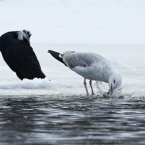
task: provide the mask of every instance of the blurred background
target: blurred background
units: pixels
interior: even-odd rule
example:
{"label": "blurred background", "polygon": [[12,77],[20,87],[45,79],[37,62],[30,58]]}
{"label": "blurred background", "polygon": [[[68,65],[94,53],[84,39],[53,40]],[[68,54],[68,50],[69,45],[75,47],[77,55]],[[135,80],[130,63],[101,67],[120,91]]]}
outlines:
{"label": "blurred background", "polygon": [[22,0],[0,0],[0,11],[1,9],[0,18],[0,33],[2,34],[5,32],[12,30],[17,30],[26,29],[31,30],[32,34],[32,43],[78,43],[82,43],[108,44],[144,44],[145,32],[144,25],[145,27],[145,10],[144,8],[145,4],[145,0],[94,0]]}

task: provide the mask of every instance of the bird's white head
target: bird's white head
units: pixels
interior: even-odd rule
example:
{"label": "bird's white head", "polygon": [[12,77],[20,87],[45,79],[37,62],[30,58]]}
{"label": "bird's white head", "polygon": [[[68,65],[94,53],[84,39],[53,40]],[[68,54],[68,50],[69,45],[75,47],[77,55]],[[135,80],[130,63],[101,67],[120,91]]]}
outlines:
{"label": "bird's white head", "polygon": [[117,73],[113,73],[109,78],[109,88],[108,95],[114,94],[113,93],[113,91],[117,88],[121,86],[122,82],[122,76],[121,75]]}
{"label": "bird's white head", "polygon": [[28,41],[26,42],[30,43],[30,38],[32,34],[31,35],[30,31],[26,30],[21,30],[23,31],[18,31],[18,39],[22,41]]}

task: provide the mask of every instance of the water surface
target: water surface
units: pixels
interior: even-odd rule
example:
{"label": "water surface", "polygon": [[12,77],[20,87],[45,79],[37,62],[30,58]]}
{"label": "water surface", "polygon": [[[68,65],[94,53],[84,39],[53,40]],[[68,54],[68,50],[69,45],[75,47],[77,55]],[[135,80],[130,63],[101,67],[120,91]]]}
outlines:
{"label": "water surface", "polygon": [[77,98],[72,96],[68,99],[63,99],[58,97],[40,96],[17,96],[15,99],[15,96],[6,96],[0,99],[0,145],[17,145],[24,144],[28,145],[35,144],[41,145],[39,144],[58,144],[62,145],[67,144],[110,144],[145,144],[145,101],[141,100],[133,102],[128,102],[123,100],[123,98],[113,98],[109,99],[103,98],[89,98],[81,96]]}

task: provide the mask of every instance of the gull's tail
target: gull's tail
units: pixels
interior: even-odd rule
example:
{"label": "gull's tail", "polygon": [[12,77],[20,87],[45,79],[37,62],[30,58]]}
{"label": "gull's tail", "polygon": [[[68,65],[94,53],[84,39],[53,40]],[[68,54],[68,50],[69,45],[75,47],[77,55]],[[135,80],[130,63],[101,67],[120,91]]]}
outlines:
{"label": "gull's tail", "polygon": [[49,53],[56,59],[61,62],[66,66],[67,66],[61,57],[60,58],[61,54],[60,53],[50,50],[48,50],[48,54]]}

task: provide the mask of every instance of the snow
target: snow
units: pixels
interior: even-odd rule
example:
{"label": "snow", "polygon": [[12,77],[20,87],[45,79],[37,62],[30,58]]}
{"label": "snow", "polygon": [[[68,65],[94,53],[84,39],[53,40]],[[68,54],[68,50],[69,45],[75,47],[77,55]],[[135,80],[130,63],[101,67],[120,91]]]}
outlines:
{"label": "snow", "polygon": [[[4,61],[2,57],[0,57],[0,95],[39,95],[62,94],[72,94],[85,95],[85,90],[83,86],[83,78],[71,71],[62,64],[54,59],[51,55],[46,52],[50,49],[55,51],[62,52],[69,50],[84,52],[93,52],[101,55],[109,60],[114,69],[120,73],[123,77],[122,93],[127,98],[144,96],[145,81],[145,45],[144,41],[145,35],[145,22],[144,18],[145,12],[144,6],[145,2],[144,0],[137,1],[133,0],[91,0],[36,0],[1,0],[0,3],[0,33],[2,34],[8,31],[27,29],[32,33],[31,41],[30,42],[40,62],[43,72],[47,75],[46,79],[36,79],[32,81],[28,80],[20,81],[17,77],[14,72],[11,71]],[[108,85],[105,84],[104,91],[107,91]],[[95,83],[94,85],[97,92],[97,89]]]}

